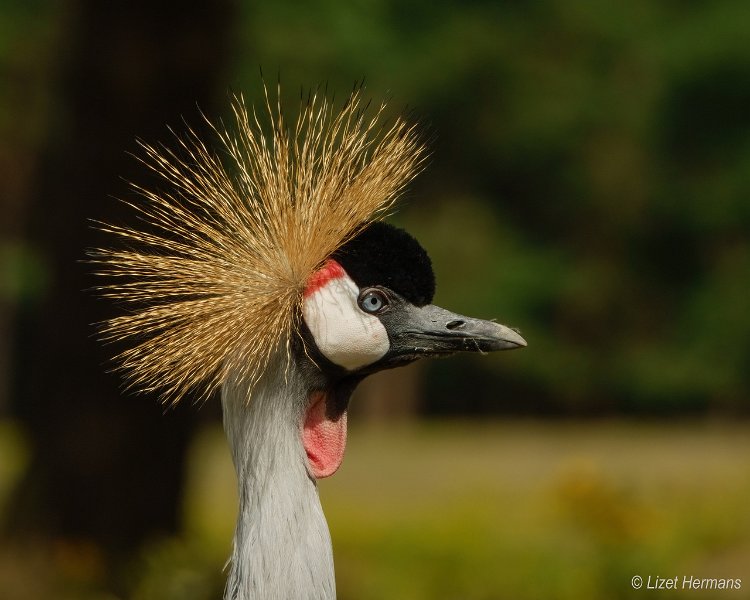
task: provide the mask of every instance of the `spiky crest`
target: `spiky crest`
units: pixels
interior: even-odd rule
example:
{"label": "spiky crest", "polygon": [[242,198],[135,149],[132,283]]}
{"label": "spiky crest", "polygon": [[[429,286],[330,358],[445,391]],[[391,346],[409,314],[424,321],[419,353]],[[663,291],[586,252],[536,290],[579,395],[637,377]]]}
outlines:
{"label": "spiky crest", "polygon": [[297,323],[305,283],[333,252],[358,232],[366,222],[383,217],[421,166],[425,153],[414,128],[398,118],[389,128],[381,125],[385,104],[373,111],[362,105],[361,91],[357,88],[338,112],[327,98],[314,94],[302,105],[294,128],[288,131],[279,101],[273,109],[266,90],[266,113],[272,132],[267,134],[255,110],[248,111],[243,96],[233,97],[234,130],[208,124],[216,134],[224,159],[210,149],[190,127],[184,136],[175,135],[178,150],[140,143],[145,155],[139,159],[167,184],[169,191],[154,191],[132,184],[144,201],[129,203],[147,225],[142,229],[99,223],[99,228],[121,238],[126,249],[94,249],[91,259],[112,282],[98,288],[102,295],[124,303],[130,312],[103,323],[102,339],[125,342],[130,346],[115,358],[130,387],[146,391],[158,390],[165,402],[175,403],[191,389],[206,397],[231,376],[253,385],[262,374],[275,350],[286,345],[287,357]]}

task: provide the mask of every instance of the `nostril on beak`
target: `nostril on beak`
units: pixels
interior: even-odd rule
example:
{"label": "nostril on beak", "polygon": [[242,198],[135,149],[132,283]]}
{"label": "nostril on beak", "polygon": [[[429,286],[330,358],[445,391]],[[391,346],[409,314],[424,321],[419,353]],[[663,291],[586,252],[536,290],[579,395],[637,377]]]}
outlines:
{"label": "nostril on beak", "polygon": [[465,321],[461,320],[452,320],[446,324],[446,328],[450,330],[454,330],[462,327],[465,325]]}

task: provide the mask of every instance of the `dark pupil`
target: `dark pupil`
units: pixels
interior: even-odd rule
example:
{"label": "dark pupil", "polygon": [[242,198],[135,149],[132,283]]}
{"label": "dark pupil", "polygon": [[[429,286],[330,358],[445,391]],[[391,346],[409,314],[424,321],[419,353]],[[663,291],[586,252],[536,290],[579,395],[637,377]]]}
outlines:
{"label": "dark pupil", "polygon": [[363,308],[371,312],[375,312],[381,308],[383,304],[383,300],[375,293],[370,293],[365,296],[363,303]]}

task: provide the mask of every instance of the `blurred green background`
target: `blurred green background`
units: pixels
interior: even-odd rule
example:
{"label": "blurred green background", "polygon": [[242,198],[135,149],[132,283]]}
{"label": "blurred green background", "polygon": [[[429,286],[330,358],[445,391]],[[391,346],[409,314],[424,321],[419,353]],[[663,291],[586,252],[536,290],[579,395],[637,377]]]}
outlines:
{"label": "blurred green background", "polygon": [[431,143],[429,166],[412,185],[393,221],[413,231],[432,256],[438,280],[437,304],[519,327],[530,344],[522,352],[437,361],[383,374],[365,383],[353,401],[349,447],[343,469],[320,487],[331,529],[341,599],[640,598],[629,584],[633,575],[743,578],[741,592],[683,592],[705,598],[748,597],[750,582],[750,47],[750,5],[746,1],[674,2],[569,0],[442,2],[380,0],[259,2],[221,0],[200,6],[145,0],[4,0],[0,10],[0,598],[219,599],[234,517],[234,482],[216,402],[164,411],[154,397],[123,394],[90,325],[117,312],[85,290],[95,284],[84,262],[85,248],[109,242],[89,226],[88,218],[122,223],[128,218],[113,197],[132,198],[125,180],[157,185],[128,153],[137,152],[136,140],[169,141],[168,129],[200,124],[200,110],[217,119],[228,112],[229,89],[261,98],[261,67],[268,81],[280,77],[288,106],[296,107],[300,90],[324,85],[340,99],[362,78],[372,99],[390,98],[390,113],[410,113]]}

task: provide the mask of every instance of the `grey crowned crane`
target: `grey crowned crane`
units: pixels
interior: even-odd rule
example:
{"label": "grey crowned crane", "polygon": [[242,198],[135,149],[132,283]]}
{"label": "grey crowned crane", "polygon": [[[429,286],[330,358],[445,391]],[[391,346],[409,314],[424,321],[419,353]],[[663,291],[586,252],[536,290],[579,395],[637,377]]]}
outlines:
{"label": "grey crowned crane", "polygon": [[308,97],[293,128],[288,130],[280,108],[267,106],[270,124],[266,128],[240,97],[233,103],[236,129],[214,128],[222,154],[213,153],[192,130],[177,139],[176,150],[143,144],[143,161],[167,184],[157,192],[135,186],[144,201],[132,204],[146,227],[99,226],[122,239],[123,249],[98,249],[91,252],[99,272],[111,279],[100,292],[128,306],[128,312],[103,324],[103,339],[124,342],[127,348],[117,357],[131,387],[157,391],[171,404],[193,389],[207,396],[220,389],[224,424],[238,480],[239,508],[225,594],[226,600],[327,599],[336,597],[331,538],[318,497],[316,480],[333,474],[342,462],[347,436],[347,409],[351,393],[365,376],[419,359],[469,351],[487,352],[526,346],[518,332],[497,323],[458,315],[431,304],[436,285],[429,256],[413,237],[381,220],[422,163],[425,151],[413,128],[399,119],[390,127],[381,126],[383,108],[368,112],[356,90],[339,112],[324,98]]}

